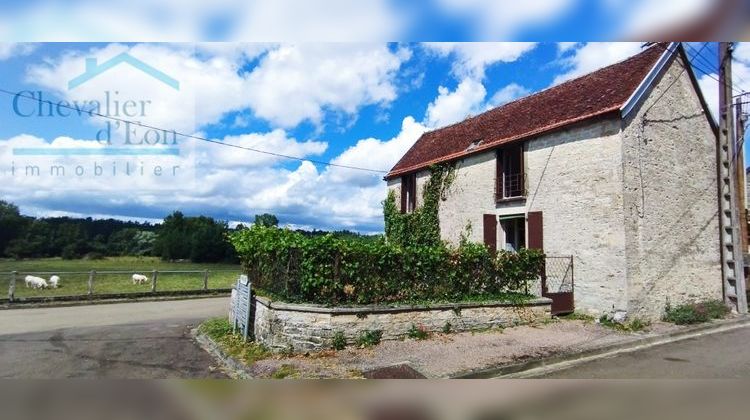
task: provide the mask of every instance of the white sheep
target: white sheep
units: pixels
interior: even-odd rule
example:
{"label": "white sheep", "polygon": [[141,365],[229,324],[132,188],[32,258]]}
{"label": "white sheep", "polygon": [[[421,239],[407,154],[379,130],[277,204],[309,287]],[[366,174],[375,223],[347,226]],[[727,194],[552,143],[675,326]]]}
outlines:
{"label": "white sheep", "polygon": [[48,286],[46,281],[42,278],[34,276],[28,275],[25,277],[25,281],[26,287],[30,287],[34,289],[43,288],[47,288]]}
{"label": "white sheep", "polygon": [[49,280],[49,283],[50,287],[55,288],[59,287],[60,277],[56,275],[52,275]]}
{"label": "white sheep", "polygon": [[149,280],[147,276],[139,274],[133,274],[132,276],[132,280],[133,284],[144,284],[148,282]]}

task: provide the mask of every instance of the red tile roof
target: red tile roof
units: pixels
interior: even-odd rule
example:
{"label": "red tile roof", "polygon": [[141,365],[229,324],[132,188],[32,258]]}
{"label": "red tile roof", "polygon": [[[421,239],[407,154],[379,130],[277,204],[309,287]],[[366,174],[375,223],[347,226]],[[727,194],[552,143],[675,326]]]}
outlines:
{"label": "red tile roof", "polygon": [[[458,123],[423,134],[391,170],[385,178],[390,178],[427,167],[432,164],[452,160],[484,150],[491,149],[500,145],[559,129],[584,120],[620,110],[657,62],[665,50],[665,44],[657,44],[628,59],[537,93],[493,109]],[[470,150],[466,150],[477,140],[482,141]]]}

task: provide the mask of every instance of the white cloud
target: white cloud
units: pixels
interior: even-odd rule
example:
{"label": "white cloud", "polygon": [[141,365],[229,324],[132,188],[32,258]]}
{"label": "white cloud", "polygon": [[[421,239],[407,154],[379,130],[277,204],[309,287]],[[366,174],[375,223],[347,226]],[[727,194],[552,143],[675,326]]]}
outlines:
{"label": "white cloud", "polygon": [[563,58],[560,60],[565,69],[564,73],[557,76],[554,80],[553,84],[558,84],[585,74],[617,62],[636,54],[641,51],[641,43],[633,42],[622,42],[606,43],[592,42],[579,47],[575,49],[571,56]]}
{"label": "white cloud", "polygon": [[448,14],[452,16],[458,15],[467,16],[473,19],[473,27],[477,28],[475,36],[484,39],[505,39],[512,38],[519,30],[549,22],[560,18],[577,4],[579,0],[527,0],[523,1],[509,0],[438,0],[437,4]]}
{"label": "white cloud", "polygon": [[325,110],[329,109],[350,114],[355,113],[361,106],[371,104],[386,104],[396,98],[397,90],[393,80],[402,63],[410,58],[410,51],[403,49],[393,52],[384,45],[340,44],[303,44],[299,45],[285,45],[267,54],[247,78],[246,96],[256,115],[283,127],[294,126],[305,120],[320,124]]}
{"label": "white cloud", "polygon": [[736,88],[750,92],[750,43],[744,42],[742,43],[737,43],[732,56],[736,59],[733,62],[733,81]]}
{"label": "white cloud", "polygon": [[579,42],[559,42],[557,43],[559,54],[563,54],[579,45]]}
{"label": "white cloud", "polygon": [[486,68],[494,64],[502,62],[513,62],[517,60],[524,54],[535,48],[537,44],[532,42],[467,42],[461,43],[440,42],[423,44],[429,49],[443,57],[451,55],[456,56],[453,65],[453,72],[458,78],[471,77],[478,79],[483,79]]}
{"label": "white cloud", "polygon": [[[307,120],[319,125],[326,112],[338,112],[353,115],[360,107],[371,104],[385,105],[397,97],[397,89],[394,82],[398,68],[412,55],[406,48],[392,51],[384,44],[313,44],[273,46],[266,44],[176,44],[138,44],[133,46],[110,44],[102,48],[68,51],[41,64],[31,65],[27,75],[27,81],[53,91],[69,101],[86,101],[96,99],[104,104],[107,91],[113,99],[148,101],[147,116],[138,116],[139,121],[156,126],[190,133],[207,124],[216,123],[229,112],[252,109],[255,115],[281,127],[292,127]],[[177,91],[135,68],[122,64],[73,89],[68,89],[68,81],[84,72],[86,57],[94,57],[101,63],[125,52],[178,80],[181,88]],[[265,53],[258,65],[248,73],[240,71],[246,62]]]}
{"label": "white cloud", "polygon": [[486,94],[486,90],[482,83],[470,78],[467,78],[460,82],[453,92],[441,85],[438,90],[439,95],[433,102],[428,105],[425,117],[425,124],[429,127],[442,127],[462,120],[469,116],[477,114],[483,110],[483,104]]}
{"label": "white cloud", "polygon": [[499,90],[492,96],[488,102],[488,107],[493,107],[501,105],[510,102],[514,100],[525,96],[529,94],[530,90],[516,83],[512,83]]}
{"label": "white cloud", "polygon": [[248,41],[340,41],[344,39],[351,41],[385,41],[399,38],[405,29],[407,18],[390,0],[366,0],[354,2],[347,0],[312,0],[308,1],[282,0],[217,0],[209,2],[170,0],[155,2],[144,0],[111,0],[105,3],[97,0],[76,0],[61,2],[42,0],[25,6],[6,10],[0,15],[0,39],[79,41],[105,40],[114,41],[176,41],[189,42],[209,38],[218,38]]}
{"label": "white cloud", "polygon": [[29,54],[35,50],[37,46],[36,44],[28,43],[4,42],[6,43],[0,42],[0,61],[2,61],[13,57],[20,56],[24,56]]}
{"label": "white cloud", "polygon": [[610,8],[610,12],[619,16],[619,20],[622,24],[618,31],[621,35],[617,38],[638,39],[650,34],[661,33],[671,29],[691,22],[707,15],[711,7],[715,5],[714,0],[608,0],[607,4]]}

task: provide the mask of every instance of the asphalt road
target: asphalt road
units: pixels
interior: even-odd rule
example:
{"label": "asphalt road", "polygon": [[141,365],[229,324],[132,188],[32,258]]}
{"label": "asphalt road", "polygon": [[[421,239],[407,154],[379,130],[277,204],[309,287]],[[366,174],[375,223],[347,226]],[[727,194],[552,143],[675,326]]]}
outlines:
{"label": "asphalt road", "polygon": [[187,378],[226,377],[221,371],[213,368],[214,360],[190,338],[190,328],[205,319],[227,314],[228,297],[186,300],[111,304],[50,308],[19,309],[0,311],[0,378]]}
{"label": "asphalt road", "polygon": [[664,378],[683,379],[750,378],[750,325],[741,328],[725,332],[705,335],[629,353],[624,353],[578,365],[567,369],[546,374],[543,378],[567,378],[574,379],[606,378],[611,379]]}

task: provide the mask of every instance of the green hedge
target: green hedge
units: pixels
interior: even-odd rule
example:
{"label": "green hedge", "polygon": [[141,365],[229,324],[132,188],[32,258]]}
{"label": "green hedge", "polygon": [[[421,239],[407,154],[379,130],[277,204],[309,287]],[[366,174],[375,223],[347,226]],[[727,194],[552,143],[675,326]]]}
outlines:
{"label": "green hedge", "polygon": [[230,236],[245,269],[255,287],[277,298],[290,302],[300,302],[330,305],[345,304],[378,304],[404,302],[458,301],[490,299],[527,294],[529,283],[537,278],[544,261],[544,254],[534,250],[522,250],[518,253],[500,252],[494,257],[483,245],[467,243],[455,248],[444,245],[415,247],[403,247],[387,243],[383,240],[369,241],[334,237],[330,235],[310,237],[289,230],[272,227],[253,226]]}

